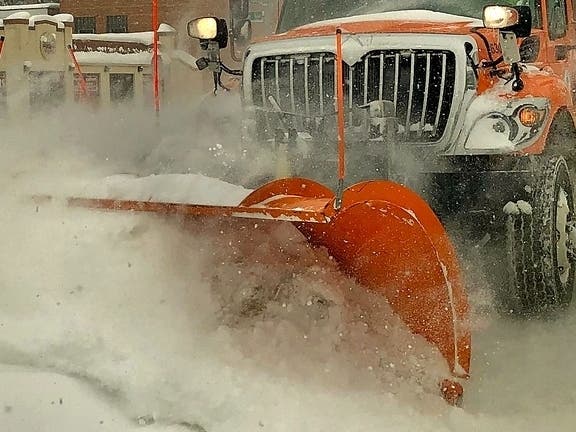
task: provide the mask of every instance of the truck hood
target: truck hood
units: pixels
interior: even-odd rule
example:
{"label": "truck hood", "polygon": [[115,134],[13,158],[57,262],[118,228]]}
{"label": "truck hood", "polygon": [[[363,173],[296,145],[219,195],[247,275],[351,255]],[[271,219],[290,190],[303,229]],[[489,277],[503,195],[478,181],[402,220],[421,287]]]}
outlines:
{"label": "truck hood", "polygon": [[333,35],[339,27],[345,33],[365,34],[370,33],[419,33],[442,34],[457,34],[462,35],[469,34],[472,28],[484,27],[482,21],[474,18],[453,15],[425,10],[412,10],[406,11],[391,12],[363,15],[319,22],[299,27],[286,32],[270,36],[261,41],[283,40],[296,38],[326,36]]}

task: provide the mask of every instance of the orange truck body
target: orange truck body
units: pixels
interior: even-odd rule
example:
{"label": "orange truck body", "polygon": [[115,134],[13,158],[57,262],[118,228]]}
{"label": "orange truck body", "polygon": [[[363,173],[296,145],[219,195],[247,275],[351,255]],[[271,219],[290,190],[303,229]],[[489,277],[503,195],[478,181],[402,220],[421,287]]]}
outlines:
{"label": "orange truck body", "polygon": [[[516,155],[542,154],[545,150],[552,122],[559,115],[571,114],[567,127],[574,128],[576,89],[576,12],[572,0],[565,0],[566,29],[563,35],[552,37],[549,28],[554,25],[550,20],[549,1],[536,1],[540,23],[539,28],[534,28],[529,38],[519,38],[519,44],[536,41],[539,48],[535,58],[524,64],[521,76],[525,84],[521,91],[513,91],[505,76],[511,65],[502,63],[493,69],[481,65],[501,56],[499,31],[483,28],[481,20],[463,18],[460,22],[456,19],[451,22],[419,19],[390,19],[378,15],[353,17],[313,23],[258,40],[248,52],[246,67],[250,68],[252,62],[260,53],[259,46],[267,47],[263,52],[274,52],[270,48],[277,44],[287,46],[288,41],[294,41],[294,52],[305,52],[300,48],[307,46],[311,40],[334,35],[338,27],[351,38],[355,36],[396,35],[400,37],[413,35],[460,37],[469,38],[473,45],[473,55],[478,66],[476,80],[474,84],[475,96],[490,95],[500,100],[503,108],[510,102],[542,98],[546,106],[546,119],[532,138],[521,143],[512,144],[504,149],[478,148],[469,151],[463,146],[457,147],[452,144],[467,138],[456,129],[463,127],[465,112],[472,106],[464,101],[459,110],[460,119],[454,122],[450,142],[445,144],[446,150],[438,152],[443,155],[511,154]],[[501,72],[500,78],[495,72],[495,68]],[[248,78],[253,71],[246,69]],[[373,49],[384,49],[381,44]],[[405,49],[412,49],[408,43]],[[284,54],[291,54],[288,48]]]}

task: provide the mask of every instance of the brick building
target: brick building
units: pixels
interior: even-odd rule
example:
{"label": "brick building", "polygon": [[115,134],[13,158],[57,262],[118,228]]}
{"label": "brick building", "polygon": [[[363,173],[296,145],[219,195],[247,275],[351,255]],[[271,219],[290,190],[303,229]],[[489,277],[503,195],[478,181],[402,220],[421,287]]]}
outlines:
{"label": "brick building", "polygon": [[[116,33],[150,31],[152,27],[151,15],[152,5],[152,0],[108,0],[104,1],[84,0],[60,0],[61,12],[75,15],[75,33]],[[227,17],[229,8],[228,0],[159,0],[159,20],[172,26],[181,32],[183,31],[187,22],[194,17],[211,15]],[[255,36],[272,33],[276,23],[280,0],[251,0],[251,14]]]}

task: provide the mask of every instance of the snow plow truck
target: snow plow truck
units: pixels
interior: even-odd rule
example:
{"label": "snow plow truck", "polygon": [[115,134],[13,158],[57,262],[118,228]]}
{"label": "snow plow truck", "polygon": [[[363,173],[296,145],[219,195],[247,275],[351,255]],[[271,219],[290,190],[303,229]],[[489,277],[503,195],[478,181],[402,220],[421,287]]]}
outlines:
{"label": "snow plow truck", "polygon": [[[346,181],[351,184],[362,180],[388,178],[408,186],[421,194],[445,223],[456,220],[469,226],[466,235],[477,244],[493,244],[491,251],[502,251],[495,261],[508,263],[504,273],[495,266],[487,271],[509,282],[496,294],[504,310],[521,316],[546,313],[565,308],[571,301],[574,282],[575,237],[572,174],[576,145],[575,112],[576,90],[576,8],[571,0],[490,1],[486,0],[411,0],[400,2],[385,0],[324,0],[316,1],[292,0],[284,2],[276,34],[250,45],[245,54],[242,94],[245,112],[244,138],[261,143],[260,149],[279,152],[289,174],[316,179],[337,189],[338,181],[332,149],[338,133],[336,104],[337,94],[335,33],[342,31],[343,95],[347,148]],[[214,73],[219,74],[218,57],[210,54],[211,41],[201,34],[202,24],[225,25],[224,21],[205,19],[192,22],[189,30],[204,46],[209,54],[199,62],[201,67],[212,65]],[[232,13],[232,38],[242,32],[244,16]],[[215,32],[225,38],[223,28]]]}
{"label": "snow plow truck", "polygon": [[324,247],[344,271],[369,289],[383,295],[409,328],[436,347],[448,364],[452,377],[441,384],[443,397],[454,404],[463,394],[458,379],[469,376],[471,341],[468,319],[469,307],[457,255],[443,225],[464,221],[475,244],[500,253],[494,260],[506,275],[500,295],[504,309],[520,316],[543,315],[567,308],[572,298],[576,241],[572,173],[575,151],[576,13],[571,0],[492,1],[478,0],[316,0],[284,0],[276,34],[247,46],[241,71],[231,69],[221,62],[220,52],[230,44],[235,48],[250,38],[249,1],[231,0],[231,23],[216,17],[201,17],[188,23],[189,36],[198,39],[204,54],[196,65],[213,73],[215,90],[223,86],[221,76],[226,73],[242,76],[241,92],[244,110],[243,143],[252,143],[247,158],[271,157],[269,183],[255,182],[255,191],[241,202],[228,206],[74,197],[69,204],[93,208],[150,212],[192,218],[230,218],[247,230],[255,218],[294,224],[312,245]]}

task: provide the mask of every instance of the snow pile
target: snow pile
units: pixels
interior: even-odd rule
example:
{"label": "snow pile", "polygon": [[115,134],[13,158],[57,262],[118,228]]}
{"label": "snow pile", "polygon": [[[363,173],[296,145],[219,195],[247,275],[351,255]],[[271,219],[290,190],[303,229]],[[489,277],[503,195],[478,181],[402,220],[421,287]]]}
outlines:
{"label": "snow pile", "polygon": [[[118,409],[111,408],[109,403],[98,394],[88,391],[89,387],[84,383],[58,374],[18,367],[0,367],[0,380],[4,392],[0,392],[0,424],[3,431],[25,432],[30,431],[70,431],[97,432],[134,432],[142,430],[140,426],[126,419],[123,413]],[[184,432],[188,430],[181,425],[175,425],[169,428],[147,427],[146,432]],[[32,390],[34,395],[29,394]]]}
{"label": "snow pile", "polygon": [[532,205],[526,201],[520,200],[516,202],[509,202],[504,206],[503,210],[505,214],[510,215],[518,215],[522,214],[531,215],[533,212]]}
{"label": "snow pile", "polygon": [[138,177],[131,175],[125,175],[111,176],[95,182],[87,187],[80,196],[84,197],[112,198],[129,200],[152,201],[158,201],[174,203],[190,203],[204,205],[236,206],[250,194],[251,190],[203,176],[191,174],[171,174],[167,175],[155,175],[143,177]]}

